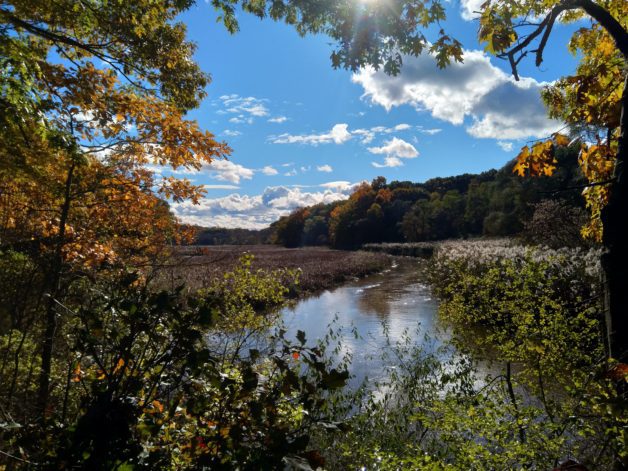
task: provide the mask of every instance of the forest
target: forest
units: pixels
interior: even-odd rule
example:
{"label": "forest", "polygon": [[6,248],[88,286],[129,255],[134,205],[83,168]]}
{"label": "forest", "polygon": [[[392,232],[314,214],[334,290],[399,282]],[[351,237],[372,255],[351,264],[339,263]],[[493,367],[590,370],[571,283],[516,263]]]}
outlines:
{"label": "forest", "polygon": [[[486,55],[506,60],[512,82],[519,81],[524,59],[541,68],[550,38],[559,34],[559,23],[573,27],[568,46],[577,63],[570,75],[544,84],[541,93],[548,117],[565,124],[562,129],[525,145],[503,169],[413,183],[379,178],[359,186],[346,200],[297,209],[262,231],[202,229],[178,219],[173,209],[177,204],[202,205],[209,186],[181,176],[233,157],[233,148],[192,118],[206,98],[212,77],[198,65],[199,46],[190,40],[183,16],[202,3],[191,0],[4,0],[0,2],[0,440],[0,469],[170,470],[195,469],[242,470],[328,469],[403,470],[487,469],[628,470],[628,191],[624,172],[628,145],[628,13],[625,0],[488,1],[478,6],[477,37]],[[439,71],[462,64],[469,55],[446,22],[449,2],[394,0],[353,1],[213,0],[205,6],[217,12],[217,27],[237,36],[245,15],[282,23],[308,40],[325,36],[333,69],[376,70],[392,78],[402,74],[408,58],[430,55]],[[285,320],[305,302],[326,301],[335,316],[319,337]],[[429,258],[410,258],[354,251],[366,243],[432,243]],[[367,309],[367,322],[378,328],[380,343],[341,320],[342,311]],[[417,305],[432,311],[412,311],[415,329],[397,327],[390,313]],[[360,379],[351,364],[366,358],[368,370],[385,365],[376,380]],[[317,138],[339,143],[345,136],[337,130]],[[202,246],[247,243],[247,249]],[[350,296],[357,300],[353,305],[336,302]],[[402,280],[382,290],[385,279]]]}
{"label": "forest", "polygon": [[[269,231],[263,231],[260,235],[263,240],[289,247],[313,245],[326,245],[341,249],[358,248],[366,243],[413,242],[485,236],[492,237],[521,235],[535,238],[536,243],[554,245],[560,240],[566,245],[586,243],[578,234],[586,219],[585,202],[578,190],[585,180],[577,164],[578,148],[572,147],[558,150],[556,156],[559,170],[551,177],[523,179],[513,174],[514,161],[497,171],[493,170],[477,175],[468,174],[445,178],[438,178],[419,183],[393,181],[388,184],[383,176],[364,184],[353,193],[347,201],[298,209],[272,224]],[[206,232],[200,232],[196,242],[203,243]]]}

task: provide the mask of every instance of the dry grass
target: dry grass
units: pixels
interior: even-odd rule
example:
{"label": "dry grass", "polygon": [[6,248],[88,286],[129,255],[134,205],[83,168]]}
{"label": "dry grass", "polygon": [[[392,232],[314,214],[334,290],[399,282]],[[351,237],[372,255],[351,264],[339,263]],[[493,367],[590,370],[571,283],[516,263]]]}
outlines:
{"label": "dry grass", "polygon": [[270,270],[285,268],[292,269],[301,269],[299,286],[291,289],[292,295],[296,296],[334,287],[343,282],[383,270],[391,264],[391,256],[379,253],[355,252],[334,250],[318,247],[291,249],[268,245],[252,245],[250,246],[228,246],[188,247],[180,249],[171,266],[165,269],[160,277],[159,284],[170,289],[183,284],[189,289],[194,290],[208,286],[215,279],[234,268],[242,254],[246,251],[254,256],[252,268]]}

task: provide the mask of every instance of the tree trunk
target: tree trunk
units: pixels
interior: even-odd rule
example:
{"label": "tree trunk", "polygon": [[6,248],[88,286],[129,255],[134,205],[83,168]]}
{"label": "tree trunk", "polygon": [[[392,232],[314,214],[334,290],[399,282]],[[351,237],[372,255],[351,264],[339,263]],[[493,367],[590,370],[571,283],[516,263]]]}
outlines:
{"label": "tree trunk", "polygon": [[52,368],[52,360],[55,336],[57,328],[57,306],[63,267],[63,250],[65,242],[66,226],[71,205],[71,189],[73,182],[73,177],[76,164],[73,162],[68,170],[68,174],[65,182],[64,197],[59,221],[57,241],[49,273],[49,285],[45,321],[46,328],[42,345],[41,359],[42,363],[40,372],[37,405],[42,423],[46,420],[50,389],[50,379]]}
{"label": "tree trunk", "polygon": [[606,251],[602,259],[605,287],[605,310],[609,352],[611,357],[624,363],[628,363],[628,185],[626,180],[628,176],[625,172],[628,150],[628,76],[627,74],[622,97],[622,108],[620,126],[620,131],[614,176],[615,180],[611,188],[610,200],[602,212],[603,230],[603,241]]}

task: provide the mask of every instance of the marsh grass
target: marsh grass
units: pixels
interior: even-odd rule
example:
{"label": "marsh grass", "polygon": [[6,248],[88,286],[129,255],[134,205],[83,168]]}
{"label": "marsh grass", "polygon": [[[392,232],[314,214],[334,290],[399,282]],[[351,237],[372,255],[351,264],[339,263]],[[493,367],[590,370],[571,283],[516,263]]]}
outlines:
{"label": "marsh grass", "polygon": [[296,297],[334,287],[344,282],[386,269],[392,264],[392,257],[385,254],[356,251],[341,251],[318,247],[290,249],[267,245],[259,245],[241,246],[226,245],[222,246],[201,247],[197,246],[178,248],[168,265],[162,267],[156,281],[157,285],[171,289],[183,285],[190,291],[208,287],[213,280],[220,278],[235,267],[243,254],[253,254],[251,269],[269,271],[281,269],[297,270],[299,274],[297,283],[290,277],[283,280],[290,290],[289,296]]}

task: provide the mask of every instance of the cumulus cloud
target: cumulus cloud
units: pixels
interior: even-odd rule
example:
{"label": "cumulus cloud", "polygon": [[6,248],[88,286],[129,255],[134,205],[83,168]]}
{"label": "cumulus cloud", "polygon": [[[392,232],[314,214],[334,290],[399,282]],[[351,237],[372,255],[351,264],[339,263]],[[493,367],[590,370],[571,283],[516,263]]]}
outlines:
{"label": "cumulus cloud", "polygon": [[287,117],[283,116],[279,116],[275,117],[268,119],[268,122],[275,123],[282,123],[286,121],[287,121]]}
{"label": "cumulus cloud", "polygon": [[408,159],[415,158],[420,154],[412,144],[394,136],[391,140],[387,141],[381,147],[369,147],[368,151],[374,154],[386,155],[384,163],[372,162],[372,165],[377,168],[390,167],[398,167],[404,165],[401,159]]}
{"label": "cumulus cloud", "polygon": [[330,165],[326,164],[325,165],[319,166],[316,167],[317,171],[329,173],[333,171],[333,169]]}
{"label": "cumulus cloud", "polygon": [[239,115],[239,116],[231,118],[228,120],[230,123],[239,124],[251,124],[254,122],[253,118],[248,118],[243,115]]}
{"label": "cumulus cloud", "polygon": [[251,196],[247,195],[233,194],[220,198],[203,198],[197,206],[188,201],[171,204],[173,211],[182,221],[207,227],[216,226],[232,228],[237,227],[253,229],[260,229],[266,227],[283,215],[287,215],[296,208],[322,203],[329,203],[348,198],[357,185],[349,182],[331,182],[322,185],[323,191],[304,192],[300,187],[267,187],[262,194]]}
{"label": "cumulus cloud", "polygon": [[344,123],[335,124],[329,132],[295,135],[286,133],[279,135],[272,135],[268,137],[269,142],[277,144],[303,144],[316,146],[316,145],[329,143],[342,144],[356,136],[362,144],[370,144],[376,136],[380,134],[390,134],[404,131],[412,129],[411,125],[404,123],[398,124],[392,127],[380,126],[375,126],[367,129],[361,128],[353,130],[349,130],[348,124]]}
{"label": "cumulus cloud", "polygon": [[356,185],[348,181],[331,181],[333,182],[329,182],[321,184],[319,186],[327,189],[336,190],[342,192],[346,191]]}
{"label": "cumulus cloud", "polygon": [[270,176],[275,175],[279,174],[278,173],[278,171],[274,168],[271,166],[266,166],[261,169],[262,174]]}
{"label": "cumulus cloud", "polygon": [[210,164],[203,166],[203,170],[207,170],[211,172],[211,177],[223,181],[228,181],[235,184],[239,184],[241,179],[251,180],[255,171],[238,164],[236,164],[228,160],[215,160]]}
{"label": "cumulus cloud", "polygon": [[460,0],[461,14],[462,18],[468,21],[476,19],[480,16],[477,12],[481,11],[481,6],[487,0]]}
{"label": "cumulus cloud", "polygon": [[402,123],[395,126],[394,126],[393,130],[396,131],[401,131],[410,129],[411,127],[410,125],[405,123]]}
{"label": "cumulus cloud", "polygon": [[497,144],[500,148],[506,152],[511,152],[513,149],[513,144],[512,142],[502,141],[498,141]]}
{"label": "cumulus cloud", "polygon": [[352,138],[350,131],[348,131],[348,124],[344,123],[338,123],[340,124],[335,124],[329,132],[318,134],[300,135],[282,134],[278,136],[270,136],[269,141],[275,144],[300,144],[315,145],[333,143],[338,144],[342,144]]}
{"label": "cumulus cloud", "polygon": [[404,165],[402,161],[397,157],[392,156],[388,156],[384,159],[384,163],[372,162],[372,164],[375,168],[396,167],[402,166]]}
{"label": "cumulus cloud", "polygon": [[240,136],[242,133],[239,131],[235,130],[231,130],[227,129],[228,130],[224,130],[222,134],[223,134],[226,136],[233,137]]}
{"label": "cumulus cloud", "polygon": [[383,146],[379,147],[369,147],[368,151],[374,154],[382,154],[399,158],[416,158],[419,154],[416,148],[411,144],[399,138],[395,137],[392,139],[385,142]]}
{"label": "cumulus cloud", "polygon": [[414,106],[417,111],[429,111],[434,117],[455,125],[468,123],[467,130],[473,137],[511,139],[546,136],[560,127],[560,123],[547,118],[539,94],[543,84],[531,78],[524,78],[519,82],[491,64],[489,59],[482,51],[465,51],[463,63],[454,63],[442,71],[438,68],[432,55],[426,54],[416,57],[405,57],[401,74],[392,77],[371,68],[366,68],[353,75],[352,80],[364,88],[363,97],[389,110],[394,107],[404,105]]}

